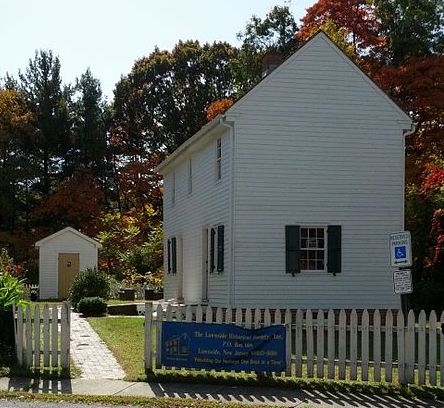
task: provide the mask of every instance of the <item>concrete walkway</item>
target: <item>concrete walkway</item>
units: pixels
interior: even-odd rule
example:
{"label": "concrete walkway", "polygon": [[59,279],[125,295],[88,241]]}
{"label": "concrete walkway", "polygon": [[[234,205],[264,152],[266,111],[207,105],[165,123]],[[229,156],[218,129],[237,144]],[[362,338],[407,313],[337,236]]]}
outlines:
{"label": "concrete walkway", "polygon": [[22,390],[34,393],[71,394],[90,395],[112,395],[146,397],[167,397],[200,399],[223,402],[235,402],[259,405],[275,405],[291,407],[302,406],[319,407],[364,408],[433,408],[444,407],[443,402],[425,400],[397,398],[392,397],[360,394],[335,394],[327,392],[311,391],[300,389],[261,387],[202,384],[129,382],[118,380],[89,380],[83,379],[61,380],[36,380],[21,378],[0,378],[0,391],[18,391]]}
{"label": "concrete walkway", "polygon": [[78,313],[72,312],[71,315],[71,357],[75,364],[81,371],[81,378],[86,379],[120,379],[124,378],[125,374],[123,370],[111,352],[84,318],[80,318]]}

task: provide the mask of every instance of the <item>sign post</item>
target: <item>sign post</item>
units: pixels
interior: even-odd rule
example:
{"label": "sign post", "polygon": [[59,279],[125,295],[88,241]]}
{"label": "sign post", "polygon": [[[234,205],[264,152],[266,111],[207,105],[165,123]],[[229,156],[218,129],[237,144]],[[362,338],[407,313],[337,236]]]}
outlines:
{"label": "sign post", "polygon": [[398,269],[393,272],[394,293],[401,295],[401,306],[406,319],[407,317],[409,308],[407,295],[412,293],[413,289],[411,271],[410,269],[404,269],[412,266],[411,235],[409,231],[400,231],[402,232],[391,233],[389,237],[390,265]]}

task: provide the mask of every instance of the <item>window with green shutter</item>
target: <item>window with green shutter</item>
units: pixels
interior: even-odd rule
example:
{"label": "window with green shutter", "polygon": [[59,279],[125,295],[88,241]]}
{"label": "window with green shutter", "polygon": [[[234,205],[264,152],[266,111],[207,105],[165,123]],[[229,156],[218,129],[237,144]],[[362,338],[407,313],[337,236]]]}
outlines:
{"label": "window with green shutter", "polygon": [[342,248],[341,226],[330,226],[326,227],[322,226],[290,225],[285,226],[286,252],[286,273],[290,273],[294,276],[297,273],[303,272],[326,271],[335,275],[341,272],[341,254]]}
{"label": "window with green shutter", "polygon": [[167,241],[167,268],[169,275],[171,272],[171,241],[169,238]]}
{"label": "window with green shutter", "polygon": [[174,274],[176,274],[177,270],[177,241],[175,237],[174,236],[171,240],[171,272]]}

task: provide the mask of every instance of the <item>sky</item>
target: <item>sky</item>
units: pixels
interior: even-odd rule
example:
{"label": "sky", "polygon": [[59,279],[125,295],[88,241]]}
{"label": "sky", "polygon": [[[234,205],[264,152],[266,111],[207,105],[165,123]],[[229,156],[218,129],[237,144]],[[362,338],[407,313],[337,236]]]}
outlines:
{"label": "sky", "polygon": [[115,84],[121,76],[130,72],[134,61],[152,52],[156,45],[161,49],[171,50],[178,40],[197,40],[201,42],[227,41],[233,45],[239,45],[235,35],[243,29],[253,14],[262,18],[276,5],[288,4],[297,21],[305,14],[305,9],[314,3],[314,0],[273,1],[269,0],[168,0],[70,0],[0,0],[1,17],[0,32],[0,77],[4,77],[7,72],[16,77],[19,69],[24,71],[37,49],[51,50],[60,57],[62,78],[65,83],[73,83],[89,66],[93,75],[100,80],[104,95],[111,101]]}

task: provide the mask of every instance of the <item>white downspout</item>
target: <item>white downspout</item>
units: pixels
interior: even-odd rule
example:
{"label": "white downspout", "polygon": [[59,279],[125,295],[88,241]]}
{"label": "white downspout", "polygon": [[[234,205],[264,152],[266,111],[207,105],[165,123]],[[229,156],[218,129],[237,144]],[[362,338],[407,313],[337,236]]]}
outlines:
{"label": "white downspout", "polygon": [[235,244],[234,246],[235,238],[234,230],[235,226],[235,207],[234,203],[235,197],[234,181],[235,177],[234,173],[235,169],[235,134],[234,121],[227,121],[225,114],[220,120],[220,124],[226,127],[230,130],[230,145],[231,149],[230,156],[230,176],[229,180],[230,184],[229,189],[229,215],[230,235],[229,239],[230,251],[230,272],[228,280],[228,307],[234,307],[234,298],[235,282],[234,278],[235,268],[235,258],[234,254]]}
{"label": "white downspout", "polygon": [[416,126],[413,122],[410,127],[410,129],[403,129],[403,147],[402,151],[403,175],[403,180],[402,201],[402,217],[401,221],[402,229],[403,231],[405,228],[405,152],[406,142],[405,144],[406,137],[412,135],[416,130]]}

